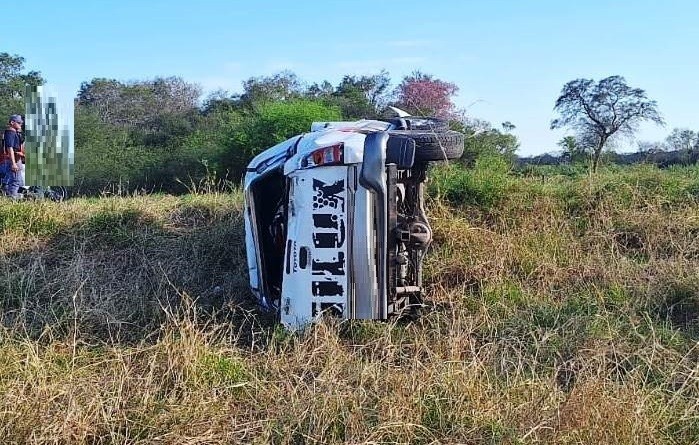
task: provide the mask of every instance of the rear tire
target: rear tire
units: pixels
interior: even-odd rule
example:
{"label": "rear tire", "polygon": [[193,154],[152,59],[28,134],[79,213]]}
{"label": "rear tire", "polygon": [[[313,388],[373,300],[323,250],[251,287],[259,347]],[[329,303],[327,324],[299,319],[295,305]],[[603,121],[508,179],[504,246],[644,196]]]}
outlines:
{"label": "rear tire", "polygon": [[67,199],[68,195],[67,188],[60,186],[55,186],[50,188],[44,192],[46,198],[47,198],[54,202],[61,202]]}
{"label": "rear tire", "polygon": [[388,134],[399,136],[409,137],[414,140],[416,144],[415,153],[415,161],[443,161],[457,159],[461,157],[464,151],[464,134],[454,131],[437,132],[393,130]]}

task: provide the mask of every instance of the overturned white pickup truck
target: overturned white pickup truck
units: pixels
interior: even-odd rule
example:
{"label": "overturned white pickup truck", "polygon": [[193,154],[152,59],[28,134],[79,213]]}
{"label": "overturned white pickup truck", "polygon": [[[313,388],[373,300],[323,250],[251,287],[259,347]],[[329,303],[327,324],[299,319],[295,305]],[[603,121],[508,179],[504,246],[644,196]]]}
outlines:
{"label": "overturned white pickup truck", "polygon": [[401,117],[385,121],[327,122],[313,123],[310,133],[294,137],[266,150],[254,158],[248,166],[245,178],[245,221],[247,257],[251,287],[260,304],[278,315],[282,323],[292,329],[301,328],[324,313],[348,319],[386,319],[422,302],[422,260],[433,236],[424,209],[423,193],[428,162],[455,159],[463,155],[464,134],[448,130],[447,123],[436,119],[411,117],[397,109]]}

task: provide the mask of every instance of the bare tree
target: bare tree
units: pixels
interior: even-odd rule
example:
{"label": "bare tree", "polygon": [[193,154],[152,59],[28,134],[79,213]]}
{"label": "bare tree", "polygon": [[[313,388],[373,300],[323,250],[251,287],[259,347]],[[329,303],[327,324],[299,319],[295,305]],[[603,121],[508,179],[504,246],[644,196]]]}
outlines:
{"label": "bare tree", "polygon": [[663,125],[663,120],[658,111],[656,101],[650,100],[643,89],[629,87],[622,76],[611,76],[596,82],[590,79],[578,79],[568,82],[563,88],[554,108],[561,116],[551,122],[551,129],[568,127],[578,132],[578,139],[590,145],[592,150],[592,168],[594,173],[597,169],[601,153],[611,138],[617,135],[632,137],[641,122],[648,121]]}
{"label": "bare tree", "polygon": [[106,122],[113,123],[122,108],[120,105],[120,97],[126,85],[114,79],[99,78],[95,78],[88,82],[83,82],[80,87],[77,97],[78,105],[90,106],[95,111],[102,121]]}
{"label": "bare tree", "polygon": [[198,85],[188,83],[178,77],[159,77],[152,80],[134,81],[127,83],[123,83],[113,79],[96,78],[88,82],[83,82],[77,96],[77,105],[88,107],[95,111],[102,121],[115,125],[130,127],[139,126],[146,129],[154,129],[159,126],[158,121],[164,115],[181,115],[196,109],[201,90]]}

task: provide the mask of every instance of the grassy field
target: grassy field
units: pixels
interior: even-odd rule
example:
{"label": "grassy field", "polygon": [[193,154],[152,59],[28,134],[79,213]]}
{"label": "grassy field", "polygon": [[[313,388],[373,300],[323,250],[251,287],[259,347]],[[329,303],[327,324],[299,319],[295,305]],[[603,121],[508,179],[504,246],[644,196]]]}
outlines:
{"label": "grassy field", "polygon": [[427,263],[428,306],[419,320],[381,323],[327,321],[293,336],[256,311],[247,288],[240,192],[225,193],[73,199],[64,203],[0,203],[0,443],[102,444],[309,443],[426,443],[699,444],[699,169],[687,168],[662,171],[650,167],[605,170],[593,179],[573,169],[534,169],[515,175],[498,159],[481,159],[471,172],[445,167],[432,172],[429,211],[436,238]]}

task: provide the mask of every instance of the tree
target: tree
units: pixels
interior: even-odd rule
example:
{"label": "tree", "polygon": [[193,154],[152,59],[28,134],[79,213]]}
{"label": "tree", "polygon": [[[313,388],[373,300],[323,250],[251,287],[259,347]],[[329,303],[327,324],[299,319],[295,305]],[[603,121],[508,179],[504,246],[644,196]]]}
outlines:
{"label": "tree", "polygon": [[326,99],[332,96],[334,92],[334,88],[330,82],[325,80],[319,84],[317,82],[310,86],[306,92],[306,96],[313,99]]}
{"label": "tree", "polygon": [[613,136],[621,136],[632,137],[641,122],[648,121],[663,125],[663,120],[658,111],[656,101],[650,100],[643,89],[629,87],[622,76],[611,76],[596,82],[590,79],[577,79],[567,83],[556,101],[554,109],[561,116],[551,122],[551,129],[570,128],[578,133],[578,139],[591,147],[592,155],[592,171],[596,172],[602,151]]}
{"label": "tree", "polygon": [[228,91],[219,89],[208,94],[204,101],[203,100],[202,113],[205,115],[220,113],[227,113],[240,111],[240,105],[238,101],[234,99]]}
{"label": "tree", "polygon": [[689,129],[674,128],[665,140],[664,145],[668,151],[668,154],[672,153],[678,164],[687,165],[696,164],[699,160],[699,133]]}
{"label": "tree", "polygon": [[25,59],[17,55],[12,55],[4,52],[0,54],[0,118],[5,119],[12,114],[24,114],[25,110],[24,102],[25,86],[30,85],[35,86],[44,84],[44,80],[38,71],[30,71],[24,74],[24,67]]}
{"label": "tree", "polygon": [[100,78],[95,78],[88,82],[83,82],[80,87],[77,97],[77,102],[78,106],[86,106],[100,118],[104,123],[117,124],[118,116],[122,113],[124,108],[120,102],[121,94],[126,85],[114,79]]}
{"label": "tree", "polygon": [[243,86],[244,92],[236,98],[244,105],[253,108],[257,105],[272,102],[298,99],[302,97],[304,90],[302,83],[294,73],[289,71],[283,71],[268,77],[253,77],[243,82]]}
{"label": "tree", "polygon": [[645,155],[659,153],[665,151],[665,146],[662,142],[643,141],[639,141],[637,145],[638,149],[638,153],[645,154]]}
{"label": "tree", "polygon": [[566,136],[556,143],[562,150],[562,158],[572,164],[585,161],[589,158],[589,153],[574,136]]}
{"label": "tree", "polygon": [[459,129],[466,134],[464,155],[462,157],[461,161],[468,166],[473,166],[477,159],[483,157],[501,157],[510,162],[514,160],[516,151],[520,144],[516,136],[508,132],[516,127],[509,122],[505,122],[501,125],[505,131],[501,131],[494,127],[488,122],[484,120],[471,118],[466,118],[462,123],[464,127]]}
{"label": "tree", "polygon": [[390,84],[390,79],[389,74],[385,71],[381,71],[379,74],[367,76],[354,76],[348,75],[344,76],[342,80],[335,90],[332,95],[335,99],[335,103],[340,106],[344,118],[372,118],[377,116],[379,112],[388,102],[387,92]]}
{"label": "tree", "polygon": [[505,133],[510,133],[517,128],[516,127],[516,126],[509,121],[504,121],[506,122],[501,123],[502,128]]}
{"label": "tree", "polygon": [[295,135],[309,131],[312,121],[336,121],[342,119],[338,107],[328,106],[315,100],[299,99],[297,100],[272,102],[259,104],[255,113],[249,114],[238,127],[233,130],[230,137],[232,144],[231,150],[224,157],[223,164],[234,176],[242,173],[251,158],[266,149]]}
{"label": "tree", "polygon": [[409,112],[414,115],[423,116],[433,116],[445,119],[454,119],[457,111],[452,101],[452,97],[458,92],[458,88],[455,84],[437,79],[432,76],[415,70],[411,75],[405,77],[394,92],[397,97],[396,106]]}
{"label": "tree", "polygon": [[[122,127],[136,128],[140,131],[153,133],[162,131],[168,128],[173,128],[174,121],[186,119],[193,111],[197,110],[197,102],[201,92],[200,87],[194,84],[188,83],[178,77],[158,77],[154,79],[124,83],[112,79],[96,78],[88,82],[83,82],[78,93],[77,102],[79,107],[86,107],[97,114],[103,122]],[[179,123],[174,127],[181,127]]]}
{"label": "tree", "polygon": [[698,148],[699,148],[699,133],[689,129],[674,128],[670,134],[666,137],[665,144],[669,150],[689,152]]}

